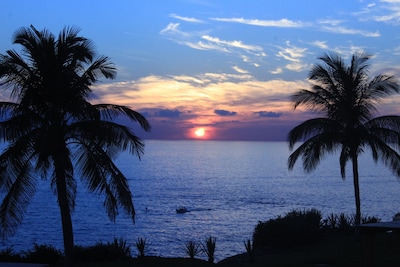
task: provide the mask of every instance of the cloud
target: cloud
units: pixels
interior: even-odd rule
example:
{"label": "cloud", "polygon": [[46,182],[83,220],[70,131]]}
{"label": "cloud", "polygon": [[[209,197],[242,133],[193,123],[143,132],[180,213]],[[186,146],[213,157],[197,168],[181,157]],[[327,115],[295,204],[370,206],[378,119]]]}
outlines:
{"label": "cloud", "polygon": [[207,35],[203,35],[202,38],[212,43],[213,43],[217,44],[221,46],[225,46],[247,50],[254,51],[262,51],[263,49],[262,47],[255,45],[251,45],[245,44],[241,41],[233,40],[235,41],[230,41],[222,40],[216,37],[214,37]]}
{"label": "cloud", "polygon": [[214,113],[221,116],[233,116],[237,115],[237,112],[225,110],[219,109],[221,110],[214,110]]}
{"label": "cloud", "polygon": [[244,70],[237,66],[232,66],[232,70],[233,68],[236,72],[244,74],[248,73],[248,71]]}
{"label": "cloud", "polygon": [[288,40],[286,43],[287,47],[280,47],[280,50],[277,55],[279,57],[281,57],[289,61],[294,62],[300,62],[300,58],[303,58],[305,55],[306,50],[307,52],[307,48],[300,48],[293,45],[292,46]]}
{"label": "cloud", "polygon": [[321,29],[328,32],[341,34],[356,35],[360,35],[366,37],[379,37],[381,36],[379,32],[379,31],[372,32],[363,30],[353,29],[338,26],[334,27],[327,26],[323,26]]}
{"label": "cloud", "polygon": [[[99,84],[94,87],[93,91],[97,97],[93,103],[113,103],[127,106],[137,110],[147,110],[156,117],[187,119],[201,116],[201,123],[212,123],[216,117],[214,111],[216,109],[229,111],[233,109],[244,111],[236,114],[241,119],[247,119],[253,116],[254,112],[268,109],[279,110],[283,112],[292,110],[289,96],[301,88],[308,88],[309,84],[306,80],[288,81],[278,79],[265,81],[257,80],[253,76],[246,74],[212,73],[204,73],[191,76],[186,75],[164,76],[149,75],[131,82]],[[192,123],[197,123],[193,118]]]}
{"label": "cloud", "polygon": [[277,118],[282,116],[283,114],[282,112],[278,112],[266,111],[260,111],[256,112],[253,113],[257,114],[260,117]]}
{"label": "cloud", "polygon": [[319,24],[325,24],[323,25],[327,24],[332,26],[336,26],[341,24],[345,21],[342,20],[334,19],[325,19],[317,21]]}
{"label": "cloud", "polygon": [[381,0],[376,3],[371,4],[367,4],[362,10],[358,12],[354,12],[353,14],[359,17],[361,21],[371,20],[376,22],[397,25],[400,23],[400,0]]}
{"label": "cloud", "polygon": [[217,37],[206,34],[204,35],[205,31],[201,32],[185,32],[180,29],[180,23],[169,23],[165,28],[160,31],[160,34],[169,37],[173,42],[198,50],[210,50],[219,52],[224,53],[230,53],[242,58],[243,58],[244,53],[247,57],[247,61],[255,66],[260,66],[256,63],[253,63],[249,56],[259,60],[261,57],[265,57],[266,53],[264,52],[262,47],[257,45],[247,44],[242,41],[238,40],[223,40]]}
{"label": "cloud", "polygon": [[274,70],[269,72],[272,74],[281,74],[283,71],[284,70],[280,67],[278,67]]}
{"label": "cloud", "polygon": [[230,51],[224,47],[210,43],[205,43],[201,41],[195,42],[186,41],[182,41],[177,43],[183,44],[191,48],[201,50],[214,50],[226,53],[230,53]]}
{"label": "cloud", "polygon": [[186,22],[195,23],[206,23],[203,20],[190,17],[186,17],[180,16],[176,14],[170,14],[169,17],[170,17],[181,20]]}
{"label": "cloud", "polygon": [[180,33],[181,35],[181,33],[178,28],[179,28],[180,23],[169,23],[165,28],[160,31],[161,34],[169,33],[171,32],[176,33]]}
{"label": "cloud", "polygon": [[171,118],[176,118],[180,116],[182,112],[178,110],[164,109],[160,109],[153,114],[158,117]]}
{"label": "cloud", "polygon": [[319,40],[312,42],[311,44],[321,49],[323,49],[327,50],[329,48],[326,41],[317,41]]}
{"label": "cloud", "polygon": [[234,23],[238,23],[257,26],[267,27],[271,27],[292,28],[296,28],[303,27],[307,25],[307,23],[296,21],[289,20],[285,18],[278,20],[262,20],[256,19],[234,18],[211,18],[211,20],[217,21]]}
{"label": "cloud", "polygon": [[308,65],[306,64],[302,64],[295,62],[293,63],[287,64],[285,67],[289,70],[291,71],[300,72],[308,68]]}
{"label": "cloud", "polygon": [[277,56],[282,58],[290,62],[285,67],[289,70],[299,72],[304,70],[308,68],[308,64],[302,63],[302,58],[304,58],[307,51],[307,48],[301,48],[293,45],[292,46],[288,40],[286,43],[287,47],[279,47],[280,51],[278,51]]}

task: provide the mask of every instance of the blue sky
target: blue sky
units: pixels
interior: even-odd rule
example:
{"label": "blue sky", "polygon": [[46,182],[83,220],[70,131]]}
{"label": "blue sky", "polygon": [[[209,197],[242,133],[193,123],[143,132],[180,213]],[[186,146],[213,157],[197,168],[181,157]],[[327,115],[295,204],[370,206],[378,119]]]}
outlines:
{"label": "blue sky", "polygon": [[[0,54],[9,49],[18,49],[11,41],[12,35],[18,27],[33,25],[39,29],[46,28],[56,34],[66,26],[79,26],[82,35],[93,41],[99,54],[108,55],[118,68],[117,80],[104,80],[93,89],[95,96],[92,101],[127,105],[145,114],[154,127],[150,135],[138,130],[138,134],[145,138],[170,139],[189,139],[194,138],[236,140],[285,140],[288,130],[311,115],[304,109],[293,109],[288,97],[299,89],[308,87],[307,76],[311,66],[318,62],[317,58],[326,52],[337,52],[346,60],[354,52],[364,50],[375,56],[370,62],[371,76],[380,73],[399,75],[400,49],[400,0],[352,1],[310,0],[301,1],[295,0],[268,1],[250,0],[193,0],[75,1],[31,1],[5,0],[0,3],[3,18],[0,27]],[[381,114],[399,114],[399,97],[395,96],[382,104]],[[196,137],[193,131],[202,126],[205,131],[204,137]]]}

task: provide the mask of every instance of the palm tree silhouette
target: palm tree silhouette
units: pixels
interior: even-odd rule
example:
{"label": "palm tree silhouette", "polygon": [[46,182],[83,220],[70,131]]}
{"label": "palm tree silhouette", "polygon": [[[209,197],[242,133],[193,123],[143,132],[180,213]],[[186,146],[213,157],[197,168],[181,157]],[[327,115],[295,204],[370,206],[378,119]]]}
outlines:
{"label": "palm tree silhouette", "polygon": [[71,267],[73,263],[73,232],[71,214],[74,210],[77,184],[75,176],[79,176],[89,191],[104,196],[104,206],[110,219],[114,221],[120,207],[134,219],[135,213],[131,192],[126,178],[112,161],[119,152],[127,150],[140,158],[144,151],[144,143],[128,126],[117,123],[116,119],[121,116],[126,117],[132,122],[137,122],[144,131],[150,131],[150,124],[141,114],[125,106],[106,104],[91,104],[88,100],[92,93],[90,86],[96,83],[100,77],[114,78],[117,70],[106,56],[96,56],[91,41],[78,35],[79,31],[76,27],[65,27],[56,40],[54,35],[46,30],[38,31],[34,26],[21,28],[15,32],[13,43],[22,45],[22,56],[14,50],[8,50],[4,55],[0,53],[0,86],[11,90],[11,96],[16,102],[0,102],[0,137],[8,145],[0,156],[0,189],[6,192],[0,207],[0,230],[3,237],[13,234],[21,223],[28,204],[36,189],[38,179],[48,179],[59,203],[61,216],[66,264]]}
{"label": "palm tree silhouette", "polygon": [[304,141],[288,158],[288,169],[292,170],[298,158],[302,156],[303,168],[308,172],[313,171],[325,155],[339,150],[341,175],[344,180],[346,163],[351,160],[352,165],[356,210],[355,224],[361,224],[361,212],[358,165],[358,157],[366,148],[370,149],[375,163],[379,160],[393,171],[396,175],[400,177],[400,157],[399,152],[400,116],[389,116],[373,117],[377,112],[377,106],[383,98],[399,91],[399,87],[393,76],[383,75],[378,75],[372,78],[368,77],[368,60],[371,56],[363,52],[353,54],[350,65],[346,65],[337,54],[326,54],[319,58],[323,63],[314,66],[308,76],[312,84],[311,90],[300,90],[292,96],[295,110],[299,105],[304,105],[313,110],[326,116],[307,120],[291,130],[288,135],[289,146],[292,151],[297,141]]}

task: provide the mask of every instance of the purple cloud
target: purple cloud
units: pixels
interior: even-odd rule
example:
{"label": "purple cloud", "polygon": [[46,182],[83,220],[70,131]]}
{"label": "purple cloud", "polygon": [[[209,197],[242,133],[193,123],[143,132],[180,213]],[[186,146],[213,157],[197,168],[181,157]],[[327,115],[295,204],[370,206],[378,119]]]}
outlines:
{"label": "purple cloud", "polygon": [[238,112],[223,110],[214,110],[214,113],[220,116],[235,116],[237,113]]}
{"label": "purple cloud", "polygon": [[257,116],[263,117],[276,118],[282,116],[283,114],[282,112],[278,112],[266,111],[260,111],[258,112],[254,112],[259,115]]}
{"label": "purple cloud", "polygon": [[182,112],[178,110],[164,109],[162,109],[155,112],[155,116],[160,117],[170,118],[174,118],[179,117]]}

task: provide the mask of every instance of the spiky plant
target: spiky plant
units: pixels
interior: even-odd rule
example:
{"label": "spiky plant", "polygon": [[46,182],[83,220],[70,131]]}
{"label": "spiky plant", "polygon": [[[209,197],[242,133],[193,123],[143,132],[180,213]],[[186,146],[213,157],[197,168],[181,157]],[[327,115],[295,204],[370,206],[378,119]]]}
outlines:
{"label": "spiky plant", "polygon": [[185,244],[185,253],[192,259],[194,259],[199,253],[200,255],[201,249],[199,243],[194,241],[190,241]]}
{"label": "spiky plant", "polygon": [[145,257],[145,253],[147,249],[147,242],[145,238],[138,238],[138,240],[136,242],[136,246],[138,250],[139,254],[138,255],[139,258],[143,258]]}
{"label": "spiky plant", "polygon": [[209,237],[208,237],[202,245],[202,249],[205,254],[206,254],[208,258],[208,262],[212,263],[214,262],[214,258],[216,243],[216,238],[211,236]]}

